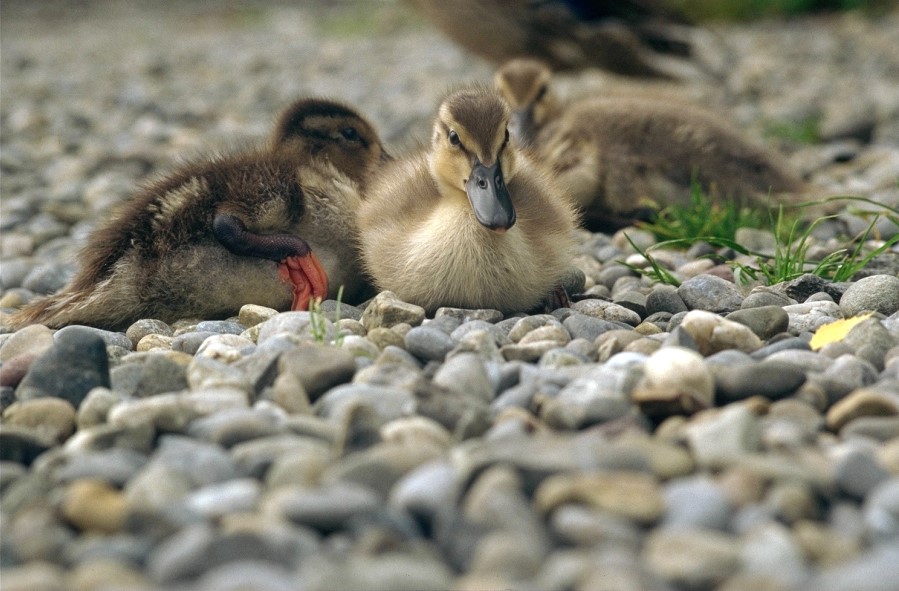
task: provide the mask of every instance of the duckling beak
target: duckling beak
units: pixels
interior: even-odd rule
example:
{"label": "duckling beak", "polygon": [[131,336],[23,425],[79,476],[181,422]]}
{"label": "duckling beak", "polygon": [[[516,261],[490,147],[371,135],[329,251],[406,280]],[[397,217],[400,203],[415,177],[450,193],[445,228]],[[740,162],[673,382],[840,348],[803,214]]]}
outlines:
{"label": "duckling beak", "polygon": [[501,233],[512,227],[516,220],[516,213],[501,170],[498,158],[492,166],[487,166],[476,160],[466,185],[466,192],[475,215],[479,223],[490,229]]}
{"label": "duckling beak", "polygon": [[520,110],[514,110],[511,115],[508,126],[509,133],[512,139],[517,145],[522,146],[529,144],[533,136],[535,127],[532,107],[528,107]]}

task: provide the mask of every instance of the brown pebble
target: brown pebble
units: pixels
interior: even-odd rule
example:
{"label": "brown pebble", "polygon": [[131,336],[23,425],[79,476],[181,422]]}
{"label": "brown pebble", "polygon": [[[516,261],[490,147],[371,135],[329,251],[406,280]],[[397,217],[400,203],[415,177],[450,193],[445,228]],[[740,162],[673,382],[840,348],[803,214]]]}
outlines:
{"label": "brown pebble", "polygon": [[24,377],[33,361],[37,358],[37,355],[32,353],[21,353],[5,361],[0,368],[0,386],[16,388]]}

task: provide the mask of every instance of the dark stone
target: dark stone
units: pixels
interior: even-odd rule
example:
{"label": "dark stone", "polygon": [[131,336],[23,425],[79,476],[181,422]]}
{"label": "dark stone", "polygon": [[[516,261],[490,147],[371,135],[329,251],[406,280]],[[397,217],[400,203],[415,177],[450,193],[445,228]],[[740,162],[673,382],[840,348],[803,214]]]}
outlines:
{"label": "dark stone", "polygon": [[331,388],[350,381],[354,375],[356,367],[354,357],[349,351],[332,347],[313,345],[303,345],[285,352],[281,356],[279,362],[280,371],[289,371],[297,377],[304,387],[312,402]]}
{"label": "dark stone", "polygon": [[55,344],[32,363],[16,392],[18,400],[26,400],[43,396],[55,396],[67,400],[77,408],[90,390],[96,387],[110,387],[110,375],[105,343],[102,338],[82,327],[70,327],[64,332],[60,331],[55,338]]}
{"label": "dark stone", "polygon": [[572,314],[563,321],[563,325],[568,331],[573,339],[578,338],[583,338],[592,342],[600,335],[611,330],[621,329],[623,325],[619,323],[600,319],[584,314]]}
{"label": "dark stone", "polygon": [[766,340],[788,329],[789,323],[789,316],[780,306],[762,306],[753,308],[744,308],[727,314],[725,318],[747,326],[762,340]]}
{"label": "dark stone", "polygon": [[819,292],[824,292],[831,296],[838,303],[850,283],[836,283],[824,279],[818,276],[810,274],[805,274],[793,280],[776,285],[774,288],[782,291],[788,296],[801,303],[806,301],[809,296]]}
{"label": "dark stone", "polygon": [[54,445],[52,438],[27,428],[14,425],[0,425],[0,460],[16,462],[21,464],[30,465],[35,458]]}
{"label": "dark stone", "polygon": [[805,383],[806,375],[802,368],[792,364],[778,361],[761,361],[763,362],[734,365],[711,365],[715,380],[716,398],[719,403],[727,403],[745,399],[755,395],[775,400],[789,396]]}

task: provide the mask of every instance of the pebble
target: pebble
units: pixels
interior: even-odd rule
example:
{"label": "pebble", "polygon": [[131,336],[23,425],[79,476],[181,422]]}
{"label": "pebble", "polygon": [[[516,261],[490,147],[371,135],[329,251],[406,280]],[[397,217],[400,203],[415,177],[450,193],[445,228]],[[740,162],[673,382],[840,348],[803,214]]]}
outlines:
{"label": "pebble", "polygon": [[542,512],[547,513],[564,504],[575,502],[582,503],[629,519],[641,524],[650,524],[658,520],[665,512],[665,500],[659,485],[652,476],[634,472],[613,472],[573,475],[560,475],[551,477],[542,482],[534,494],[535,504]]}
{"label": "pebble", "polygon": [[745,405],[732,404],[720,409],[712,409],[686,427],[686,437],[697,463],[706,466],[714,466],[758,450],[761,442],[761,429],[757,418]]}
{"label": "pebble", "polygon": [[713,405],[714,395],[714,381],[711,373],[700,355],[693,351],[678,347],[665,347],[650,355],[646,360],[643,379],[635,387],[631,397],[644,413],[651,417],[663,417],[675,414],[692,414]]}
{"label": "pebble", "polygon": [[728,349],[734,349],[745,352],[750,353],[762,347],[762,342],[751,329],[744,325],[721,317],[708,311],[700,310],[693,310],[685,315],[679,326],[693,337],[700,353],[706,356]]}
{"label": "pebble", "polygon": [[741,545],[739,540],[728,534],[699,528],[663,528],[651,532],[647,537],[642,553],[647,566],[658,576],[672,585],[689,588],[707,588],[719,581],[726,579],[738,571],[741,561]]}
{"label": "pebble", "polygon": [[887,316],[899,311],[899,277],[892,275],[873,275],[859,280],[848,287],[839,300],[839,306],[844,316],[848,318],[869,310],[878,312]]}
{"label": "pebble", "polygon": [[62,398],[70,402],[76,408],[93,387],[110,387],[109,369],[105,343],[97,333],[82,327],[69,327],[64,334],[57,333],[54,345],[33,362],[16,390],[16,398],[22,401],[44,396],[52,396]]}
{"label": "pebble", "polygon": [[762,341],[767,340],[787,330],[789,326],[789,316],[781,306],[757,306],[759,307],[743,308],[727,314],[726,319],[734,321],[749,327]]}
{"label": "pebble", "polygon": [[766,360],[759,362],[740,363],[721,367],[720,371],[714,371],[716,398],[724,403],[742,400],[755,396],[763,396],[772,400],[783,398],[796,392],[807,380],[806,374],[802,367],[793,364],[775,360]]}
{"label": "pebble", "polygon": [[444,331],[428,326],[417,326],[408,331],[402,341],[406,350],[422,360],[442,361],[455,345],[453,339]]}
{"label": "pebble", "polygon": [[729,313],[739,309],[743,301],[743,297],[734,283],[713,275],[702,274],[691,278],[684,282],[677,288],[677,292],[689,310],[703,310],[714,313]]}
{"label": "pebble", "polygon": [[49,397],[28,400],[14,403],[3,411],[3,420],[6,424],[20,426],[34,431],[57,443],[61,443],[74,433],[76,428],[76,409],[67,401],[62,399]]}
{"label": "pebble", "polygon": [[281,355],[279,362],[279,373],[289,373],[296,378],[313,401],[333,387],[350,381],[356,369],[355,361],[353,355],[346,350],[310,345],[295,348]]}
{"label": "pebble", "polygon": [[110,533],[120,531],[124,526],[127,508],[127,504],[124,497],[120,491],[99,480],[89,479],[80,479],[72,482],[68,485],[62,505],[61,511],[66,520],[78,529],[89,532]]}
{"label": "pebble", "polygon": [[417,326],[421,324],[425,317],[425,310],[419,306],[400,301],[391,291],[385,291],[380,293],[369,303],[364,312],[361,320],[366,329],[370,329],[380,327],[389,328],[401,323]]}

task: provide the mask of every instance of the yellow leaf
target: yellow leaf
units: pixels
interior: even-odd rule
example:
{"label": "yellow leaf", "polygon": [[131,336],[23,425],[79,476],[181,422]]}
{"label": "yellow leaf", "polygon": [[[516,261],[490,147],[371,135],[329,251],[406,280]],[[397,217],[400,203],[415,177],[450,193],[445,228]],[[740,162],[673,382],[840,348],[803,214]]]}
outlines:
{"label": "yellow leaf", "polygon": [[839,342],[858,324],[871,317],[873,313],[868,313],[846,319],[839,320],[820,326],[809,343],[811,348],[816,351],[828,344]]}

